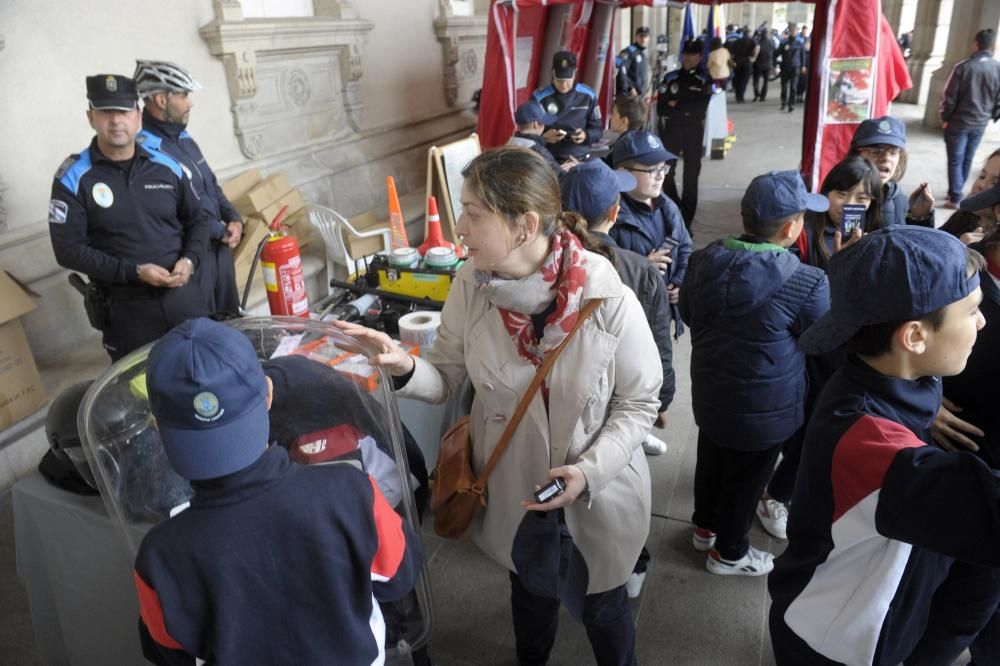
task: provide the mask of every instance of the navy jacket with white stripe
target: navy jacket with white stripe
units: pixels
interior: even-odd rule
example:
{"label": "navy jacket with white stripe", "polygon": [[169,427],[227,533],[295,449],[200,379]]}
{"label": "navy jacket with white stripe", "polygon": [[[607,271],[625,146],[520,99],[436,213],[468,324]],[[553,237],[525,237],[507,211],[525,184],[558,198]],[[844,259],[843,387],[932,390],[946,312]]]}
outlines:
{"label": "navy jacket with white stripe", "polygon": [[905,660],[923,634],[934,593],[954,560],[1000,567],[1000,476],[970,452],[946,452],[930,444],[930,425],[941,401],[941,381],[936,377],[908,380],[883,375],[853,355],[826,385],[808,425],[788,523],[788,548],[777,560],[767,583],[773,601],[770,618],[772,640],[778,665],[801,664],[898,665]]}

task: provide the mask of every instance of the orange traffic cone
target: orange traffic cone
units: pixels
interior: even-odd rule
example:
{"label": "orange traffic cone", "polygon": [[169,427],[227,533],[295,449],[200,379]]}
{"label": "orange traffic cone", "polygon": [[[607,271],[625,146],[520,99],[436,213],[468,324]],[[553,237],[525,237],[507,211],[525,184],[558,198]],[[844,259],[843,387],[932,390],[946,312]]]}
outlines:
{"label": "orange traffic cone", "polygon": [[436,199],[433,195],[428,197],[427,218],[427,233],[424,242],[419,246],[418,250],[421,256],[424,256],[431,247],[444,247],[453,250],[457,250],[456,246],[443,238],[439,213],[437,208]]}
{"label": "orange traffic cone", "polygon": [[388,203],[390,219],[391,242],[392,250],[409,247],[409,243],[405,227],[405,221],[403,217],[394,181],[393,176],[387,176]]}

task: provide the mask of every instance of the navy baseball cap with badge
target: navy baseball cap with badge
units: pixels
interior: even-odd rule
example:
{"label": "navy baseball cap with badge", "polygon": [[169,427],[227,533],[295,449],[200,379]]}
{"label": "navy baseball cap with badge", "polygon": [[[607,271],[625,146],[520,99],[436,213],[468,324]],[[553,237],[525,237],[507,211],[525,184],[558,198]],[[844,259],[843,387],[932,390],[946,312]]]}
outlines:
{"label": "navy baseball cap with badge", "polygon": [[520,105],[516,110],[514,118],[517,125],[524,125],[533,122],[540,122],[545,125],[549,125],[556,121],[557,116],[555,114],[547,113],[540,103],[534,100],[530,100]]}
{"label": "navy baseball cap with badge", "polygon": [[557,51],[553,57],[553,72],[555,78],[564,79],[569,79],[574,77],[576,69],[577,61],[576,55],[569,51]]}
{"label": "navy baseball cap with badge", "polygon": [[266,379],[256,353],[246,336],[233,328],[205,318],[196,318],[180,324],[153,345],[147,361],[147,385],[150,405],[168,459],[179,475],[190,480],[201,480],[226,476],[248,467],[264,453],[269,439],[269,424]]}
{"label": "navy baseball cap with badge", "polygon": [[664,162],[676,161],[678,157],[666,150],[658,137],[650,132],[637,130],[625,133],[617,140],[613,148],[612,155],[613,164],[617,167],[626,162],[635,162],[646,165],[652,165]]}
{"label": "navy baseball cap with badge", "polygon": [[121,75],[109,74],[99,74],[86,77],[87,97],[91,108],[97,110],[120,110],[127,111],[137,109],[138,97],[133,79]]}
{"label": "navy baseball cap with badge", "polygon": [[563,209],[581,214],[590,223],[600,222],[608,211],[619,199],[620,193],[633,191],[638,185],[634,176],[624,171],[611,170],[602,160],[591,160],[572,168],[560,176],[560,186]]}
{"label": "navy baseball cap with badge", "polygon": [[905,225],[894,225],[865,235],[855,244],[833,255],[829,263],[829,277],[831,293],[831,309],[800,337],[801,348],[808,354],[828,353],[844,345],[863,327],[891,322],[917,320],[966,297],[979,286],[979,273],[968,276],[966,248],[960,240],[951,234],[934,229]]}
{"label": "navy baseball cap with badge", "polygon": [[829,207],[829,201],[825,196],[808,192],[799,173],[793,170],[786,171],[774,171],[755,177],[748,187],[741,201],[741,212],[743,219],[761,223],[778,221],[805,211],[826,212]]}
{"label": "navy baseball cap with badge", "polygon": [[961,210],[969,212],[975,212],[987,210],[991,210],[1000,203],[1000,181],[991,188],[965,198],[960,203]]}
{"label": "navy baseball cap with badge", "polygon": [[905,125],[899,120],[891,116],[884,116],[879,118],[867,119],[861,122],[856,131],[852,140],[852,147],[861,147],[873,145],[889,145],[901,148],[906,148],[906,132]]}

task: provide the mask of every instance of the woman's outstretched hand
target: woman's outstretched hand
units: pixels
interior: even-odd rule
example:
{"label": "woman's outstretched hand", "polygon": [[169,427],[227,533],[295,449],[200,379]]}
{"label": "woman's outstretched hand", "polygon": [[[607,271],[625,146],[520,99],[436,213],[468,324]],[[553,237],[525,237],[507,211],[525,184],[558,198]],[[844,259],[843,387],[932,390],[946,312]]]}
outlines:
{"label": "woman's outstretched hand", "polygon": [[369,359],[371,365],[384,367],[392,376],[399,377],[404,376],[413,370],[415,363],[414,358],[384,332],[377,331],[357,324],[336,320],[331,323],[346,334],[371,343],[377,348],[379,353]]}

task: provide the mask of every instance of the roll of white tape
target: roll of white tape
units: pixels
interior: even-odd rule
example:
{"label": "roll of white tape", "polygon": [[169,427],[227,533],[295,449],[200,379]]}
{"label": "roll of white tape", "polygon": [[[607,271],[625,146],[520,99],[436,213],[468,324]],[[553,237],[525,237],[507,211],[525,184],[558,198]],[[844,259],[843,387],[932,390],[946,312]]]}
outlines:
{"label": "roll of white tape", "polygon": [[400,340],[405,344],[419,345],[423,347],[429,347],[433,345],[437,336],[437,330],[441,321],[441,313],[434,311],[410,312],[399,319]]}

